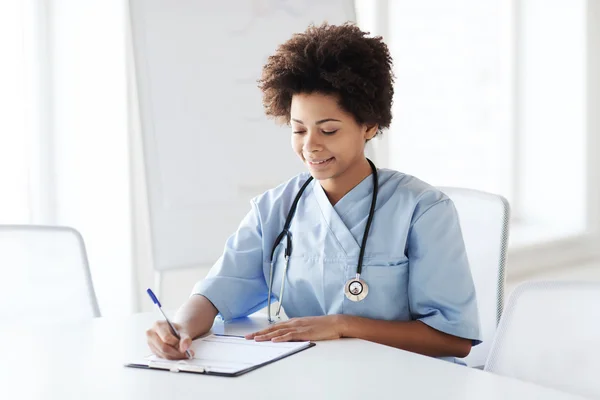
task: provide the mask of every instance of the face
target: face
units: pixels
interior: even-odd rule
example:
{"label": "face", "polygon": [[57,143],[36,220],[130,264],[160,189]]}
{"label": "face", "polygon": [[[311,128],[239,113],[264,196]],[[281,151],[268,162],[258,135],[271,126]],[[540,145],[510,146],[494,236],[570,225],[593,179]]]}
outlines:
{"label": "face", "polygon": [[365,162],[364,150],[366,141],[374,137],[377,131],[377,126],[369,126],[357,123],[353,115],[341,109],[335,96],[317,93],[293,95],[291,109],[292,145],[295,152],[305,164],[314,178],[318,180],[336,179]]}

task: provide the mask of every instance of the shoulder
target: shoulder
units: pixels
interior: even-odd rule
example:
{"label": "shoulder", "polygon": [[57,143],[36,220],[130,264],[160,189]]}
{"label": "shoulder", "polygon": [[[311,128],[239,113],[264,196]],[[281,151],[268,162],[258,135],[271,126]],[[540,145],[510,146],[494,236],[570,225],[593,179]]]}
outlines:
{"label": "shoulder", "polygon": [[253,198],[252,201],[262,215],[266,215],[268,213],[278,212],[280,209],[289,208],[295,197],[307,180],[312,176],[307,172],[303,172],[291,178],[277,186]]}
{"label": "shoulder", "polygon": [[412,211],[412,218],[413,222],[433,207],[444,204],[448,205],[452,205],[450,198],[438,188],[414,176],[390,169],[381,169],[378,171],[380,176],[379,181],[380,190],[388,200],[394,203],[398,203],[406,210]]}

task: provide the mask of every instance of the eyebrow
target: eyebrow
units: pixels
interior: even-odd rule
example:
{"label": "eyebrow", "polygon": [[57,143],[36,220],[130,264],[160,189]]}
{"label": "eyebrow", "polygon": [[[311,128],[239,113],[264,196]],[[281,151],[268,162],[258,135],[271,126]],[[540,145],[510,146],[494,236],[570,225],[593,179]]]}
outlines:
{"label": "eyebrow", "polygon": [[[337,122],[341,122],[341,121],[336,119],[330,118],[325,118],[327,119],[323,119],[315,122],[317,123],[314,124],[318,125],[323,123],[332,121]],[[302,124],[304,124],[303,121],[295,119],[292,118],[292,121]]]}

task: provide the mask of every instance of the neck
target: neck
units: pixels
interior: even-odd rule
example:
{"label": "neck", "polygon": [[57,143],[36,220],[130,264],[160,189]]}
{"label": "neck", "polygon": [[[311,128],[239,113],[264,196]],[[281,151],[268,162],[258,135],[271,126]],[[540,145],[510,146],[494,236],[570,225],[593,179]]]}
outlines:
{"label": "neck", "polygon": [[371,167],[366,158],[362,158],[360,162],[354,164],[339,176],[332,178],[320,181],[320,183],[326,194],[331,204],[334,205],[350,191],[372,173]]}

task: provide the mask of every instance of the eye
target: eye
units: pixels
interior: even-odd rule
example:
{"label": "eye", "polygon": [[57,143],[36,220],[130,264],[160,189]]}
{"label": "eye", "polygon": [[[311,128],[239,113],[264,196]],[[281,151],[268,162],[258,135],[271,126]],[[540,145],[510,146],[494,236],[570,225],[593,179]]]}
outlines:
{"label": "eye", "polygon": [[337,132],[337,128],[336,130],[330,131],[324,131],[323,129],[322,133],[326,135],[332,135],[336,133]]}
{"label": "eye", "polygon": [[293,133],[296,134],[300,134],[305,133],[305,131],[299,130],[298,131],[294,130]]}

